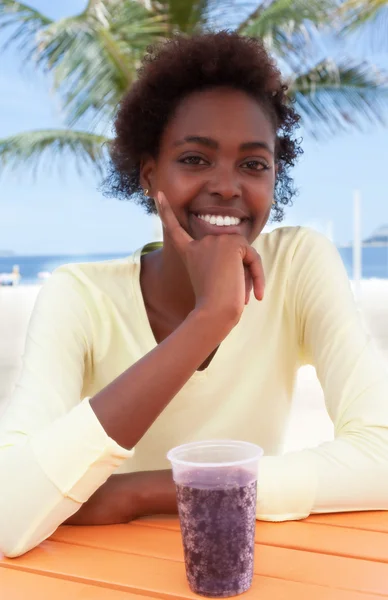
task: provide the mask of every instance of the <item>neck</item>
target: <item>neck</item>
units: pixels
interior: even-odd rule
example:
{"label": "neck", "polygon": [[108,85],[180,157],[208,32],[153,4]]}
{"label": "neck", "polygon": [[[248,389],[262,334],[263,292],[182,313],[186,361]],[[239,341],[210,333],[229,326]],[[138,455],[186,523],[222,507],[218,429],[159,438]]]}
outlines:
{"label": "neck", "polygon": [[180,322],[184,320],[187,316],[195,307],[195,297],[191,282],[185,266],[181,258],[167,236],[165,236],[162,250],[153,252],[145,256],[143,260],[143,273],[142,282],[143,294],[147,304],[156,307],[162,312],[168,315],[169,320]]}

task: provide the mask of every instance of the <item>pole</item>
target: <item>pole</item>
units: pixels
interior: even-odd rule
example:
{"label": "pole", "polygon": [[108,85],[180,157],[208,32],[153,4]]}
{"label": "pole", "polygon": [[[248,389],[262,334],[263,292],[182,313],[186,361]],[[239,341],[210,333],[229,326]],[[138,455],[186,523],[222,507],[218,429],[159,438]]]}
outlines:
{"label": "pole", "polygon": [[332,220],[329,220],[327,224],[326,235],[330,241],[334,243],[334,225]]}
{"label": "pole", "polygon": [[353,236],[353,277],[355,289],[355,294],[358,301],[361,295],[362,262],[362,250],[361,227],[361,195],[359,190],[355,190],[353,197],[353,227],[354,231]]}

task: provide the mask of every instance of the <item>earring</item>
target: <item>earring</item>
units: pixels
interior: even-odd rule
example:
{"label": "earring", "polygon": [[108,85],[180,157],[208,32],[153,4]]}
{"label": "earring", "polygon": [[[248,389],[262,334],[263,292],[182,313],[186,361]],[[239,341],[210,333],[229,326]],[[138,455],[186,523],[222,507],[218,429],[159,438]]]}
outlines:
{"label": "earring", "polygon": [[149,191],[146,187],[144,190],[144,193],[147,197],[149,195]]}
{"label": "earring", "polygon": [[278,203],[274,200],[273,199],[272,205],[276,205]]}

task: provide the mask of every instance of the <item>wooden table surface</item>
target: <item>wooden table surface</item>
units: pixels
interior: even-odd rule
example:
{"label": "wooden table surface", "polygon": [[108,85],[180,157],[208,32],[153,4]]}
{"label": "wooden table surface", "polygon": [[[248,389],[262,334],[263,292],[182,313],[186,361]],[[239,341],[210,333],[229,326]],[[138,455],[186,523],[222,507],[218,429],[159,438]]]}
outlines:
{"label": "wooden table surface", "polygon": [[[152,598],[177,599],[199,598],[189,590],[186,580],[178,519],[164,517],[141,520],[127,525],[92,527],[60,527],[52,537],[30,552],[18,558],[0,560],[0,599],[5,600],[145,600]],[[311,517],[302,522],[271,523],[257,522],[254,583],[244,597],[248,599],[267,600],[374,600],[388,596],[388,512],[365,512]]]}

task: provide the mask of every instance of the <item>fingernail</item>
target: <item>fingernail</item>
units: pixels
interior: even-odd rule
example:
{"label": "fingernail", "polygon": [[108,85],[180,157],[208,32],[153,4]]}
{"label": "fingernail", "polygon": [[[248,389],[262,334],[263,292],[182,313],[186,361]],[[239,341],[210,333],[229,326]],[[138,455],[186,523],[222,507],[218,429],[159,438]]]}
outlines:
{"label": "fingernail", "polygon": [[162,192],[158,192],[157,195],[156,195],[159,206],[162,206],[163,204],[163,194]]}

